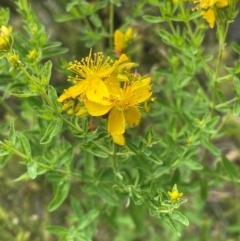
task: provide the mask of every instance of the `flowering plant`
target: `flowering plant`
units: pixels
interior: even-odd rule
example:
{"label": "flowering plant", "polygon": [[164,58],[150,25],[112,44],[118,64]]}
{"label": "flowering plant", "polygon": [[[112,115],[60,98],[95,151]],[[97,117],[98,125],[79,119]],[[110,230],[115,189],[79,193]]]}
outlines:
{"label": "flowering plant", "polygon": [[231,39],[231,29],[237,16],[237,0],[162,1],[154,0],[126,1],[110,0],[82,1],[72,0],[68,3],[62,0],[47,5],[43,2],[32,1],[32,7],[27,0],[16,0],[16,9],[9,2],[9,8],[0,8],[0,90],[1,94],[0,131],[0,176],[2,180],[0,216],[0,240],[36,241],[41,240],[103,241],[160,240],[192,240],[233,239],[239,236],[239,221],[234,214],[238,207],[239,191],[238,158],[240,100],[239,63],[240,46]]}

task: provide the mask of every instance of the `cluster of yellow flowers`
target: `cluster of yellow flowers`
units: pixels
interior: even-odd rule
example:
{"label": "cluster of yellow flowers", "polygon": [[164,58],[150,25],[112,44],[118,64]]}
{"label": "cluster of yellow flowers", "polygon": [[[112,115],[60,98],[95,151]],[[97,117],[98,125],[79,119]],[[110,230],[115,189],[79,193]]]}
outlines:
{"label": "cluster of yellow flowers", "polygon": [[78,61],[69,64],[69,70],[73,71],[76,75],[73,77],[69,77],[69,80],[73,81],[74,85],[65,91],[58,99],[59,102],[63,102],[63,107],[62,109],[71,115],[74,114],[79,117],[87,114],[98,117],[107,117],[107,128],[112,137],[114,142],[120,145],[125,145],[125,140],[123,136],[125,130],[126,122],[130,128],[138,125],[141,118],[141,114],[138,107],[140,103],[144,102],[150,98],[152,94],[152,91],[150,83],[151,79],[150,77],[141,77],[138,73],[131,71],[135,64],[128,61],[128,57],[124,54],[121,55],[118,60],[114,61],[110,57],[104,58],[103,54],[99,52],[94,54],[90,51],[90,55],[78,62]]}
{"label": "cluster of yellow flowers", "polygon": [[228,6],[229,3],[228,0],[193,0],[195,4],[196,3],[200,3],[193,9],[200,9],[203,17],[208,23],[211,28],[213,28],[215,24],[216,19],[217,17],[216,8],[223,8],[227,6]]}

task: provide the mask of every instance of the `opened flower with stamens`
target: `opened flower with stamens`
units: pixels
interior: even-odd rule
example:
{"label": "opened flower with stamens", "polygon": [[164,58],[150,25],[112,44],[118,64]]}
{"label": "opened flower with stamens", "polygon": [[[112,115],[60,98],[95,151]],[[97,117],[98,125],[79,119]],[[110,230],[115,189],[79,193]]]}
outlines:
{"label": "opened flower with stamens", "polygon": [[75,85],[64,91],[64,92],[58,99],[59,102],[63,102],[68,99],[75,98],[79,97],[80,95],[85,94],[88,99],[95,102],[104,104],[103,98],[108,98],[110,94],[103,80],[108,77],[112,75],[116,75],[115,71],[116,71],[117,67],[128,62],[128,57],[124,54],[120,56],[119,60],[113,61],[109,56],[105,59],[103,53],[95,53],[93,59],[91,51],[88,57],[84,58],[80,61],[76,61],[70,64],[69,70],[73,71],[76,74],[75,77],[69,77],[69,80],[73,81]]}
{"label": "opened flower with stamens", "polygon": [[193,9],[200,9],[204,19],[208,22],[210,27],[213,28],[215,24],[216,18],[216,9],[214,8],[223,8],[227,6],[228,6],[229,3],[228,0],[193,0],[195,4],[196,3],[200,3]]}
{"label": "opened flower with stamens", "polygon": [[85,103],[86,108],[90,115],[95,116],[102,116],[108,113],[108,123],[107,127],[108,131],[112,136],[116,136],[121,135],[125,132],[125,128],[126,122],[131,128],[139,124],[141,118],[141,114],[138,108],[139,104],[147,100],[152,94],[152,90],[150,84],[151,79],[148,77],[134,81],[124,82],[124,86],[121,88],[119,82],[116,77],[109,77],[105,82],[106,85],[110,94],[110,96],[104,100],[106,101],[104,105],[94,102],[86,98]]}

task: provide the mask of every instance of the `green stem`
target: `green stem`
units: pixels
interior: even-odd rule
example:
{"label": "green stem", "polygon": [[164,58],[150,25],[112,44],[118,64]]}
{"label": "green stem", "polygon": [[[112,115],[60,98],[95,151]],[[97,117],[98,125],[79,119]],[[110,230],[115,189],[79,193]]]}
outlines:
{"label": "green stem", "polygon": [[[194,34],[191,27],[189,23],[189,20],[187,19],[185,19],[184,22],[187,28],[188,32],[189,36],[190,35],[192,41],[194,38]],[[183,1],[180,1],[179,4],[181,12],[182,15],[186,17],[185,12],[186,12],[183,5]]]}
{"label": "green stem", "polygon": [[[56,169],[52,167],[50,167],[40,162],[36,162],[38,165],[39,166],[49,171],[56,171],[60,173],[66,174],[78,177],[78,178],[82,178],[82,175],[78,173],[75,173],[68,170],[68,171],[57,169]],[[25,155],[14,148],[8,145],[1,141],[0,140],[0,144],[4,149],[4,150],[8,151],[18,156],[24,160],[26,161],[30,159]]]}
{"label": "green stem", "polygon": [[212,106],[211,116],[213,117],[215,115],[215,111],[217,100],[218,81],[218,77],[221,64],[222,56],[224,48],[225,41],[227,34],[229,26],[229,24],[227,24],[225,29],[224,30],[224,25],[221,23],[217,25],[217,30],[219,42],[219,48],[217,60],[215,72],[213,77],[214,87],[213,86],[212,101],[213,105]]}
{"label": "green stem", "polygon": [[119,175],[118,167],[116,159],[116,146],[114,142],[112,144],[112,166],[113,170],[116,175]]}
{"label": "green stem", "polygon": [[25,160],[28,160],[29,158],[27,156],[13,148],[13,147],[10,146],[1,141],[0,140],[0,145],[2,145],[3,149],[12,153],[16,155]]}
{"label": "green stem", "polygon": [[20,68],[29,79],[30,82],[34,85],[38,87],[40,93],[45,100],[53,110],[58,117],[60,118],[67,124],[72,128],[79,133],[83,133],[83,130],[78,127],[77,127],[71,123],[71,122],[64,118],[52,102],[48,95],[47,95],[45,91],[42,87],[42,86],[37,83],[28,72],[23,66],[20,66]]}
{"label": "green stem", "polygon": [[112,51],[113,49],[113,39],[114,23],[114,5],[112,0],[110,1],[109,12],[109,46]]}

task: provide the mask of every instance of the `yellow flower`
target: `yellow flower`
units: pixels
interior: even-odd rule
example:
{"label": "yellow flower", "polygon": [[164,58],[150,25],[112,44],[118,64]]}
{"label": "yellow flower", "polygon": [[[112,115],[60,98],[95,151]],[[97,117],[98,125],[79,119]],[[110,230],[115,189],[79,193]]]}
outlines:
{"label": "yellow flower", "polygon": [[93,59],[92,57],[91,50],[88,57],[84,58],[80,61],[75,61],[74,63],[70,63],[69,69],[77,75],[68,79],[73,81],[75,85],[64,91],[64,92],[58,99],[59,103],[65,101],[66,99],[79,97],[80,95],[85,94],[88,99],[95,102],[104,104],[104,99],[109,97],[109,92],[103,80],[108,77],[115,74],[116,75],[115,71],[117,67],[129,61],[126,55],[121,55],[118,61],[113,61],[109,56],[104,60],[104,56],[101,52],[94,54]]}
{"label": "yellow flower", "polygon": [[152,94],[150,83],[151,78],[145,78],[142,80],[131,81],[125,82],[122,89],[116,77],[111,77],[104,81],[109,91],[110,95],[106,100],[105,105],[100,104],[92,101],[88,99],[85,100],[85,105],[90,115],[95,116],[103,116],[109,112],[108,119],[108,132],[112,135],[122,135],[125,131],[125,125],[126,123],[131,127],[138,125],[141,118],[141,114],[137,105],[147,100]]}
{"label": "yellow flower", "polygon": [[0,51],[6,52],[10,51],[12,43],[13,40],[11,35],[12,31],[12,27],[1,26],[0,31]]}
{"label": "yellow flower", "polygon": [[114,49],[117,55],[121,53],[122,53],[122,52],[125,48],[124,36],[123,32],[117,29],[114,34],[114,44],[115,48]]}
{"label": "yellow flower", "polygon": [[168,191],[168,195],[169,195],[172,202],[174,203],[178,201],[182,197],[183,193],[179,193],[177,187],[176,183],[173,187],[172,192]]}
{"label": "yellow flower", "polygon": [[30,50],[27,56],[30,60],[34,60],[33,61],[37,59],[38,55],[37,51],[34,49],[32,50]]}
{"label": "yellow flower", "polygon": [[114,33],[114,50],[117,56],[120,56],[128,45],[129,43],[133,38],[133,32],[132,28],[128,28],[125,34],[120,30],[118,28]]}
{"label": "yellow flower", "polygon": [[198,2],[199,4],[193,9],[201,9],[202,11],[203,18],[206,19],[206,20],[211,28],[213,28],[215,24],[216,18],[216,12],[215,7],[219,8],[223,8],[227,6],[228,6],[229,3],[228,0],[198,0],[196,1],[194,0],[194,2]]}
{"label": "yellow flower", "polygon": [[12,66],[16,66],[20,63],[19,59],[19,56],[16,54],[12,54],[8,57],[8,61]]}

